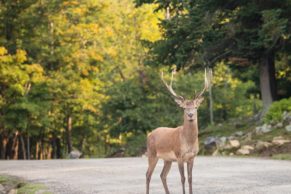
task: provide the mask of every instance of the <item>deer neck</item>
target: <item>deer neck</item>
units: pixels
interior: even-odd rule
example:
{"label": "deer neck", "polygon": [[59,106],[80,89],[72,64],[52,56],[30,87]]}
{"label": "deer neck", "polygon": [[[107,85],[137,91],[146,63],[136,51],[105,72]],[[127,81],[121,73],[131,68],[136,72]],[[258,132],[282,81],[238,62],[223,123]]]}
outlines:
{"label": "deer neck", "polygon": [[191,123],[186,117],[185,115],[184,120],[182,134],[184,138],[185,138],[187,142],[192,143],[197,139],[198,135],[198,124],[197,119],[198,121],[197,116]]}

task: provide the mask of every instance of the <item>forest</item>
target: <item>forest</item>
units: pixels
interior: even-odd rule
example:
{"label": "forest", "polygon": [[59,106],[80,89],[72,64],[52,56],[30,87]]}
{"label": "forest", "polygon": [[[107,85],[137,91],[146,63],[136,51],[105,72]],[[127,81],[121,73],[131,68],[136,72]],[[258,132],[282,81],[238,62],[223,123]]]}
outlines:
{"label": "forest", "polygon": [[229,122],[251,118],[257,122],[269,122],[285,111],[291,111],[291,0],[246,0],[242,1],[230,0],[52,0],[0,0],[0,159],[49,159],[66,158],[74,150],[79,150],[84,158],[110,157],[122,152],[122,156],[138,156],[144,154],[147,134],[152,130],[160,126],[176,127],[182,123],[182,110],[177,106],[162,82],[160,76],[163,70],[166,79],[170,80],[171,70],[178,69],[173,86],[176,91],[190,99],[204,87],[204,69],[212,69],[211,88],[206,92],[204,102],[199,109],[199,129],[202,133],[209,126],[214,127]]}

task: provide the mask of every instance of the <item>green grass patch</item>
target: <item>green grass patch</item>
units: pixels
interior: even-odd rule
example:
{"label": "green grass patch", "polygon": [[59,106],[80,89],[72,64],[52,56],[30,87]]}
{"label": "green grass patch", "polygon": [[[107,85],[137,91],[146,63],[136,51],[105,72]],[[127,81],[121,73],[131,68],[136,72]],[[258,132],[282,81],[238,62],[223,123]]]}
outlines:
{"label": "green grass patch", "polygon": [[6,182],[8,178],[9,177],[4,176],[0,176],[0,184],[2,184]]}
{"label": "green grass patch", "polygon": [[285,160],[291,160],[291,154],[286,153],[284,154],[276,154],[272,156],[272,159]]}
{"label": "green grass patch", "polygon": [[0,175],[0,183],[5,189],[5,190],[7,193],[13,189],[17,191],[15,192],[18,194],[34,194],[38,192],[38,193],[45,194],[50,194],[52,193],[48,191],[45,185],[41,184],[34,183],[30,183],[19,178],[11,176],[4,175]]}
{"label": "green grass patch", "polygon": [[44,185],[40,184],[35,184],[29,183],[27,184],[26,184],[22,187],[17,190],[17,193],[20,194],[34,194],[39,191],[42,191],[42,194],[51,194],[50,192],[46,191],[47,189]]}

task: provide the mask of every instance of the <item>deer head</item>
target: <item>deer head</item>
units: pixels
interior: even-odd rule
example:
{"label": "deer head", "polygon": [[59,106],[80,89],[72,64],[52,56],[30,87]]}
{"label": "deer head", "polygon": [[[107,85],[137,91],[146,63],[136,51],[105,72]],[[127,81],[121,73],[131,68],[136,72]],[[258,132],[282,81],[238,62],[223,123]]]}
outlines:
{"label": "deer head", "polygon": [[180,107],[184,109],[184,118],[191,122],[197,119],[197,110],[202,102],[204,98],[202,96],[205,91],[209,88],[210,82],[211,72],[205,70],[205,76],[204,87],[202,91],[195,95],[193,99],[188,100],[183,97],[184,96],[177,95],[175,91],[173,90],[172,86],[174,75],[176,72],[175,68],[172,72],[170,84],[168,85],[164,79],[163,74],[163,72],[162,71],[161,78],[166,87],[173,97],[175,101],[179,106]]}

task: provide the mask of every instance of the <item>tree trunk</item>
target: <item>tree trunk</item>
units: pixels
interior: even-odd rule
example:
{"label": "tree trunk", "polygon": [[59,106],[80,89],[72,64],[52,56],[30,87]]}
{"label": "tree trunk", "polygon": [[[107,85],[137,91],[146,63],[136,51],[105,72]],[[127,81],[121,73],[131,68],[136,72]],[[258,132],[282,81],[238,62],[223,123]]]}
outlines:
{"label": "tree trunk", "polygon": [[62,157],[61,150],[61,141],[57,136],[56,139],[56,155],[58,159]]}
{"label": "tree trunk", "polygon": [[4,135],[2,135],[1,144],[2,144],[1,149],[1,159],[6,159],[6,152],[7,148],[6,150],[8,142],[8,137],[7,137]]}
{"label": "tree trunk", "polygon": [[72,117],[70,116],[68,116],[67,121],[66,134],[67,140],[67,144],[68,152],[69,154],[72,150],[72,139],[71,135],[72,129]]}
{"label": "tree trunk", "polygon": [[169,4],[166,8],[165,18],[168,20],[172,19],[171,18],[170,12],[170,8]]}
{"label": "tree trunk", "polygon": [[15,160],[19,159],[18,158],[19,147],[19,143],[18,132],[17,133],[16,131],[15,136],[13,140],[12,150],[13,156],[11,157]]}
{"label": "tree trunk", "polygon": [[11,136],[9,137],[8,138],[8,142],[6,148],[6,159],[8,159],[8,160],[13,158],[13,142],[14,138],[15,137]]}
{"label": "tree trunk", "polygon": [[52,149],[51,158],[56,159],[57,157],[57,149],[56,138],[55,134],[53,134],[52,143],[51,141],[52,147]]}
{"label": "tree trunk", "polygon": [[[212,83],[210,83],[209,88],[209,106],[210,118],[210,122],[212,126],[214,123],[213,108],[213,102],[212,87]],[[210,69],[211,78],[212,80],[212,69]]]}
{"label": "tree trunk", "polygon": [[277,96],[276,91],[276,87],[275,68],[275,62],[274,55],[273,53],[271,54],[263,56],[260,63],[260,82],[261,96],[263,103],[263,109],[261,117],[262,115],[263,117],[268,110],[273,101],[276,100]]}
{"label": "tree trunk", "polygon": [[38,140],[36,143],[36,150],[35,155],[35,159],[39,160],[40,158],[40,145]]}
{"label": "tree trunk", "polygon": [[78,148],[81,153],[83,150],[83,145],[85,137],[84,139],[84,137],[80,137],[79,145]]}
{"label": "tree trunk", "polygon": [[28,134],[27,137],[27,159],[30,160],[30,138]]}
{"label": "tree trunk", "polygon": [[44,142],[43,137],[40,142],[40,160],[44,160]]}
{"label": "tree trunk", "polygon": [[20,138],[21,145],[22,155],[22,159],[26,160],[27,159],[26,156],[26,149],[23,137],[21,134],[19,138]]}

